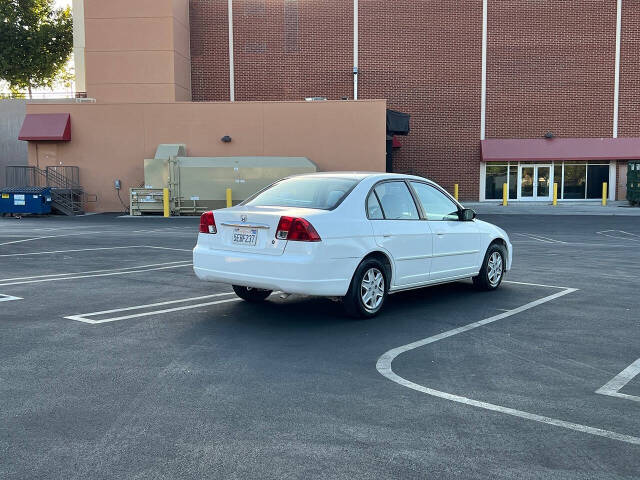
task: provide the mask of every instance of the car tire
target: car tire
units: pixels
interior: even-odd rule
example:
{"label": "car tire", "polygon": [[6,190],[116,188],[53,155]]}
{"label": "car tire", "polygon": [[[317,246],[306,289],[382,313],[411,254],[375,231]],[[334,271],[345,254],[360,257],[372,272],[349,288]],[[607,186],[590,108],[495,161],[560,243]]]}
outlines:
{"label": "car tire", "polygon": [[353,277],[347,294],[343,299],[343,304],[347,313],[351,316],[357,318],[371,318],[378,314],[385,302],[388,290],[389,278],[386,268],[379,260],[371,258],[363,261],[356,270]]}
{"label": "car tire", "polygon": [[495,243],[490,245],[485,255],[481,269],[478,275],[472,278],[475,287],[481,290],[488,291],[497,289],[501,284],[505,274],[507,254],[505,247],[499,244]]}
{"label": "car tire", "polygon": [[234,285],[232,287],[237,296],[244,300],[248,302],[255,303],[262,302],[272,294],[272,290],[267,290],[259,289]]}

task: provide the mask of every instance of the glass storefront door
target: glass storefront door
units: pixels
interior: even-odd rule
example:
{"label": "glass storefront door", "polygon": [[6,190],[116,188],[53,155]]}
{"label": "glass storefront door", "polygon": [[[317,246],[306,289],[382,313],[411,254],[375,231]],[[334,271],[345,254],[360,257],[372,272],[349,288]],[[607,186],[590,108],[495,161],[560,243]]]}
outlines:
{"label": "glass storefront door", "polygon": [[537,189],[536,196],[541,199],[545,199],[550,197],[550,192],[551,178],[550,174],[551,168],[550,166],[537,166],[536,169]]}
{"label": "glass storefront door", "polygon": [[534,165],[520,164],[518,178],[518,200],[545,200],[550,198],[551,194],[551,165]]}

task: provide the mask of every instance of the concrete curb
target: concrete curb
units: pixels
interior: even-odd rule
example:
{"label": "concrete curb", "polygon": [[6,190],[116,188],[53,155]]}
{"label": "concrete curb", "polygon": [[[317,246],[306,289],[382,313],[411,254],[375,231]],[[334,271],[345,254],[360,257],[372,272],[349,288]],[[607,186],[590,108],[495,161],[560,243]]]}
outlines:
{"label": "concrete curb", "polygon": [[545,203],[511,202],[508,206],[502,206],[501,203],[489,202],[469,202],[464,203],[465,207],[474,209],[479,214],[484,214],[531,215],[554,215],[577,216],[635,216],[640,217],[640,208],[636,207],[632,207],[626,202],[610,202],[605,208],[599,203],[565,202],[559,203],[555,206]]}

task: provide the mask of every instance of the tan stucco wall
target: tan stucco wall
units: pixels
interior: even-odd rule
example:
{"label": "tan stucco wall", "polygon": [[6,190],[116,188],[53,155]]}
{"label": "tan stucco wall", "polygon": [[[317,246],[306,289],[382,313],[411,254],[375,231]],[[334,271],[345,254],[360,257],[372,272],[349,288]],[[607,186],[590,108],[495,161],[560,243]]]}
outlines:
{"label": "tan stucco wall", "polygon": [[86,86],[88,96],[100,102],[166,102],[191,100],[191,81],[189,9],[188,0],[109,0],[84,0],[84,14]]}
{"label": "tan stucco wall", "polygon": [[[386,100],[367,100],[363,101],[203,103],[122,104],[28,103],[27,113],[71,113],[72,141],[67,143],[30,143],[29,148],[29,162],[42,168],[51,164],[80,166],[80,180],[87,193],[98,195],[98,202],[87,206],[88,211],[118,211],[122,209],[113,186],[113,180],[119,179],[123,181],[122,197],[127,203],[129,188],[140,186],[144,183],[143,160],[154,156],[159,143],[186,143],[188,156],[305,156],[315,162],[321,171],[350,170],[385,171]],[[234,140],[227,145],[219,140],[227,134]]]}

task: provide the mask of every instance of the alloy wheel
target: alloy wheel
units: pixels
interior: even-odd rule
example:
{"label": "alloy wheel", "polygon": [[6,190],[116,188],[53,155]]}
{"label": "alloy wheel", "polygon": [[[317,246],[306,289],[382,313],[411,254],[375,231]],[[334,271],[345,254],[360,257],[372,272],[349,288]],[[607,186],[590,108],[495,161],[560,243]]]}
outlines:
{"label": "alloy wheel", "polygon": [[385,291],[385,281],[382,272],[377,268],[373,267],[373,268],[368,269],[362,279],[360,291],[361,299],[364,306],[368,311],[375,311],[381,304],[383,300]]}
{"label": "alloy wheel", "polygon": [[490,256],[488,262],[488,269],[487,273],[489,282],[491,286],[495,286],[499,284],[503,274],[503,262],[502,255],[498,252],[494,251]]}

